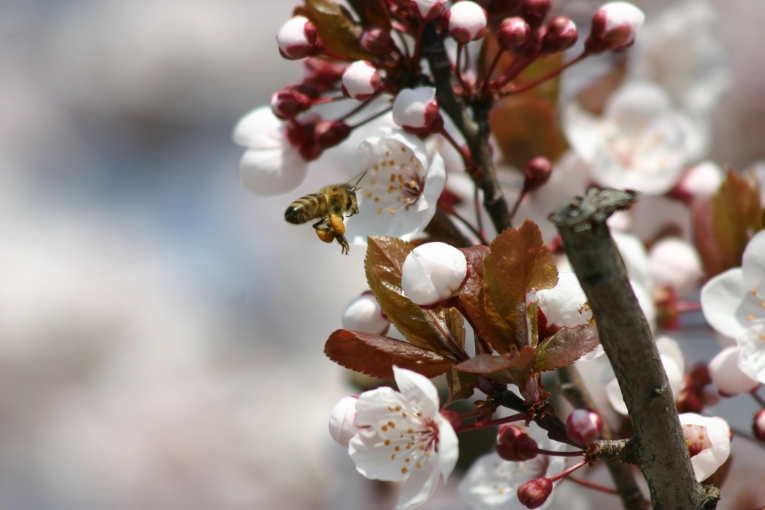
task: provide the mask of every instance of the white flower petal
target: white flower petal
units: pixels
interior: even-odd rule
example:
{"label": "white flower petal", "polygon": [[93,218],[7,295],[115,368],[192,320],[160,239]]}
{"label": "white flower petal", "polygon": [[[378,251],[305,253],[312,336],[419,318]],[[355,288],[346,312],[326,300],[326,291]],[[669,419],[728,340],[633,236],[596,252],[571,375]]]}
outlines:
{"label": "white flower petal", "polygon": [[710,376],[718,391],[721,395],[729,397],[754,390],[759,384],[756,380],[745,373],[739,366],[739,348],[735,346],[731,346],[724,349],[713,358],[709,363],[709,370]]}
{"label": "white flower petal", "polygon": [[622,393],[618,384],[618,382],[615,378],[606,384],[606,391],[608,400],[614,410],[620,414],[626,416],[628,415],[628,410],[623,398]]}
{"label": "white flower petal", "polygon": [[765,292],[765,231],[761,231],[753,236],[747,245],[743,255],[743,262],[742,267],[744,280],[752,288]]}
{"label": "white flower petal", "polygon": [[274,115],[269,106],[261,106],[251,111],[242,117],[238,122],[235,128],[232,136],[235,143],[247,147],[261,149],[281,149],[285,142],[284,127],[284,123]]}
{"label": "white flower petal", "polygon": [[409,476],[407,472],[402,472],[401,463],[395,462],[387,456],[381,455],[380,446],[383,441],[373,429],[362,429],[349,441],[349,454],[356,466],[357,471],[365,477],[371,479],[390,481],[399,481],[404,480]]}
{"label": "white flower petal", "polygon": [[655,285],[665,285],[674,289],[678,296],[682,298],[695,289],[699,280],[703,275],[703,271],[700,258],[695,248],[688,242],[678,238],[671,237],[660,240],[652,246],[649,255],[649,264]]}
{"label": "white flower petal", "polygon": [[599,146],[600,130],[598,117],[584,110],[577,103],[573,102],[567,106],[564,113],[562,126],[567,139],[579,157],[583,159],[586,163],[591,163],[594,159]]}
{"label": "white flower petal", "polygon": [[439,473],[433,461],[429,458],[422,468],[414,469],[405,484],[400,494],[395,510],[407,510],[420,505],[430,498],[433,494],[437,486]]}
{"label": "white flower petal", "polygon": [[427,416],[434,416],[438,413],[439,405],[438,391],[430,380],[424,376],[413,371],[399,368],[394,365],[393,370],[395,380],[401,394],[409,400],[419,406],[420,410]]}
{"label": "white flower petal", "polygon": [[286,145],[281,148],[275,149],[249,149],[243,154],[239,164],[239,174],[242,184],[253,193],[260,196],[269,196],[287,193],[295,189],[301,184],[305,177],[308,165],[297,150],[291,146]]}
{"label": "white flower petal", "polygon": [[739,351],[738,365],[742,372],[751,378],[765,384],[765,324],[760,323],[750,327],[736,339]]}
{"label": "white flower petal", "polygon": [[589,323],[592,318],[591,310],[583,308],[587,299],[574,273],[559,273],[557,285],[551,289],[544,289],[536,292],[540,308],[545,315],[548,323],[570,328],[580,325]]}
{"label": "white flower petal", "polygon": [[693,413],[682,413],[679,417],[686,440],[690,442],[689,448],[695,448],[704,447],[701,451],[692,456],[691,460],[697,481],[701,482],[713,474],[727,459],[730,453],[730,430],[727,424],[723,419],[716,417],[709,418]]}
{"label": "white flower petal", "polygon": [[745,327],[738,318],[737,313],[745,296],[750,290],[743,280],[743,272],[741,268],[735,268],[726,271],[714,277],[705,284],[701,292],[701,300],[702,310],[706,319],[714,329],[726,336],[736,338],[745,331]]}
{"label": "white flower petal", "polygon": [[685,372],[685,359],[681,349],[677,342],[669,336],[662,336],[657,338],[655,343],[658,351],[661,356],[666,356],[674,361],[681,374]]}
{"label": "white flower petal", "polygon": [[648,254],[644,244],[637,236],[621,232],[613,231],[612,237],[621,255],[625,265],[629,279],[637,282],[646,289],[653,288],[653,282]]}
{"label": "white flower petal", "polygon": [[459,454],[458,439],[456,433],[450,423],[442,416],[438,414],[435,421],[439,429],[439,458],[438,467],[439,471],[442,476],[444,481],[448,478],[453,471],[457,463]]}

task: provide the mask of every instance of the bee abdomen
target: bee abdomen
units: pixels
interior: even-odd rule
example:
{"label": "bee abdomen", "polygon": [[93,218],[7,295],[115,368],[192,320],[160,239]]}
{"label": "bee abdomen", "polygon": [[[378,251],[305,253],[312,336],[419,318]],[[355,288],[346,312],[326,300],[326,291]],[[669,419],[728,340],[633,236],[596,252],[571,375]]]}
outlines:
{"label": "bee abdomen", "polygon": [[293,202],[285,212],[284,216],[286,221],[293,224],[301,224],[319,217],[323,215],[326,210],[326,200],[324,196],[320,194],[312,194],[303,197]]}

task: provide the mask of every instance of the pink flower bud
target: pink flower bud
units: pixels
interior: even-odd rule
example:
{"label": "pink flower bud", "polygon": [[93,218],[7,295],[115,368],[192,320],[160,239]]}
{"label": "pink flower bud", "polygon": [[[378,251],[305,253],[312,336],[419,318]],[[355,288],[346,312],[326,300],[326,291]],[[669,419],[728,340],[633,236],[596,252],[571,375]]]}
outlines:
{"label": "pink flower bud", "polygon": [[730,429],[726,421],[718,417],[706,417],[692,413],[684,413],[679,415],[679,419],[689,452],[696,479],[700,482],[710,477],[725,463],[730,453]]}
{"label": "pink flower bud", "polygon": [[322,150],[337,145],[345,139],[347,138],[351,131],[351,127],[343,122],[327,121],[317,123],[314,129],[314,138],[316,143]]}
{"label": "pink flower bud", "polygon": [[447,244],[439,242],[433,242],[418,246],[407,256],[403,264],[401,286],[405,295],[414,303],[423,306],[431,305],[446,300],[460,290],[468,274],[466,258],[461,251]]}
{"label": "pink flower bud", "polygon": [[336,405],[331,414],[329,422],[329,430],[333,439],[342,446],[347,448],[351,439],[357,433],[359,429],[354,422],[356,414],[356,405],[358,401],[358,397],[354,396],[344,398]]}
{"label": "pink flower bud", "polygon": [[290,90],[286,89],[272,94],[270,101],[270,106],[273,113],[278,117],[284,119],[289,119],[293,118],[304,111],[310,108],[313,102],[310,97],[296,90]]}
{"label": "pink flower bud", "polygon": [[728,347],[716,355],[709,363],[709,373],[720,395],[726,397],[732,397],[742,393],[750,392],[759,386],[759,382],[751,378],[740,369],[738,364],[739,356],[739,351],[738,347]]}
{"label": "pink flower bud", "polygon": [[364,61],[356,61],[346,67],[342,77],[342,91],[344,95],[360,101],[369,100],[380,87],[381,83],[381,78],[377,70],[370,62]]}
{"label": "pink flower bud", "polygon": [[528,508],[533,509],[539,508],[544,504],[551,493],[553,488],[552,482],[546,478],[536,478],[525,483],[519,487],[517,493],[519,502]]}
{"label": "pink flower bud", "polygon": [[754,420],[752,428],[754,434],[757,439],[762,442],[765,442],[765,409],[762,409],[755,414]]}
{"label": "pink flower bud", "polygon": [[431,21],[440,17],[444,10],[446,0],[410,0],[409,5],[409,10],[411,14],[421,21]]}
{"label": "pink flower bud", "polygon": [[649,251],[649,262],[651,273],[657,286],[669,286],[675,291],[678,297],[682,298],[697,288],[697,284],[703,275],[700,257],[694,246],[682,239],[675,237],[667,237],[655,243]]}
{"label": "pink flower bud", "polygon": [[545,18],[551,7],[551,0],[523,0],[522,13],[525,20],[532,26],[539,26]]}
{"label": "pink flower bud", "polygon": [[359,331],[379,335],[383,335],[388,330],[390,323],[387,318],[382,312],[380,307],[374,295],[370,292],[364,292],[362,295],[352,300],[346,307],[342,315],[342,325],[344,329]]}
{"label": "pink flower bud", "polygon": [[335,89],[342,76],[344,70],[344,66],[334,63],[314,58],[308,58],[304,60],[304,66],[303,83],[312,86],[319,92]]}
{"label": "pink flower bud", "polygon": [[603,420],[599,414],[588,409],[575,409],[568,417],[566,423],[566,432],[570,438],[584,445],[588,445],[599,439],[603,426]]}
{"label": "pink flower bud", "polygon": [[587,50],[594,53],[601,52],[608,49],[615,50],[621,49],[633,44],[636,30],[643,24],[645,16],[639,8],[628,2],[609,2],[601,7],[593,16],[591,32],[585,44]]}
{"label": "pink flower bud", "polygon": [[578,38],[578,35],[575,23],[565,16],[558,16],[552,20],[548,26],[545,34],[542,39],[542,51],[546,53],[555,53],[563,51],[569,48],[575,44]]}
{"label": "pink flower bud", "polygon": [[511,51],[521,46],[529,39],[531,32],[530,26],[520,17],[505,18],[500,25],[497,32],[498,38],[498,42],[501,48],[506,51]]}
{"label": "pink flower bud", "polygon": [[395,45],[389,31],[376,27],[367,27],[362,33],[359,43],[362,48],[375,55],[385,55],[393,51]]}
{"label": "pink flower bud", "polygon": [[540,156],[534,158],[529,162],[524,171],[524,177],[525,175],[523,190],[527,192],[534,191],[542,187],[550,178],[552,171],[552,165],[548,159]]}
{"label": "pink flower bud", "polygon": [[505,460],[516,462],[523,462],[535,458],[538,454],[538,444],[522,427],[515,425],[505,425],[500,428],[497,439],[496,450],[499,456]]}
{"label": "pink flower bud", "polygon": [[433,87],[419,87],[415,89],[404,89],[399,92],[394,101],[392,113],[394,123],[405,129],[428,129],[440,115],[437,103],[435,99],[436,89]]}
{"label": "pink flower bud", "polygon": [[315,25],[309,20],[302,16],[295,16],[282,26],[276,38],[280,53],[285,59],[294,60],[301,59],[310,56],[315,56],[319,54],[323,51],[323,43],[318,36]]}
{"label": "pink flower bud", "polygon": [[483,37],[486,31],[487,21],[487,16],[486,11],[473,1],[465,0],[454,4],[445,14],[444,17],[448,24],[448,29],[453,38],[461,43],[466,43],[477,40]]}

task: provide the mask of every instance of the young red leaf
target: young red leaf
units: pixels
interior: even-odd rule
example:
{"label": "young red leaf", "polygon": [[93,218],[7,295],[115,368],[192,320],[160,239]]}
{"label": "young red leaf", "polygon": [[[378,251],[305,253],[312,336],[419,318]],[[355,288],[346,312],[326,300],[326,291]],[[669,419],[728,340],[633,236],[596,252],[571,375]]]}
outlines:
{"label": "young red leaf", "polygon": [[464,330],[461,316],[457,310],[447,309],[425,310],[411,302],[404,294],[401,285],[402,268],[404,261],[413,248],[411,244],[392,237],[373,237],[368,238],[368,246],[365,261],[365,267],[368,285],[377,299],[382,311],[396,328],[414,345],[451,357],[459,358],[460,342],[464,344]]}
{"label": "young red leaf", "polygon": [[356,60],[374,60],[375,56],[362,49],[359,44],[361,30],[352,23],[337,4],[329,0],[305,0],[305,7],[298,7],[293,13],[307,17],[315,25],[319,36],[327,49],[334,53],[347,56]]}
{"label": "young red leaf", "polygon": [[384,29],[389,30],[391,26],[390,13],[386,4],[385,0],[349,0],[349,3],[360,17],[363,26],[372,26]]}
{"label": "young red leaf", "polygon": [[504,370],[512,366],[518,354],[510,355],[512,354],[500,355],[480,354],[454,366],[454,370],[464,372],[487,375]]}
{"label": "young red leaf", "polygon": [[579,358],[595,349],[600,344],[596,325],[591,324],[585,324],[571,328],[563,328],[554,335],[537,346],[534,371],[539,372],[552,370],[573,364]]}
{"label": "young red leaf", "polygon": [[498,383],[505,384],[511,383],[519,386],[525,383],[528,378],[532,376],[536,357],[536,350],[530,346],[511,354],[499,355],[481,354],[452,367],[457,371],[466,372],[485,375]]}
{"label": "young red leaf", "polygon": [[449,392],[449,397],[444,407],[448,407],[455,402],[466,399],[473,395],[475,388],[477,388],[477,375],[466,372],[458,372],[452,366],[446,374],[447,384]]}
{"label": "young red leaf", "polygon": [[345,367],[375,377],[389,379],[393,378],[393,365],[414,371],[431,378],[446,372],[455,362],[455,360],[399,340],[361,332],[340,329],[332,333],[325,345],[324,351],[328,358]]}
{"label": "young red leaf", "polygon": [[548,289],[557,285],[557,270],[551,253],[544,243],[538,226],[528,218],[521,227],[506,230],[493,240],[491,250],[484,260],[484,307],[495,323],[495,327],[506,328],[509,333],[499,341],[492,342],[492,347],[501,353],[506,353],[516,348],[520,349],[529,345],[531,332],[527,318],[526,295],[532,289]]}

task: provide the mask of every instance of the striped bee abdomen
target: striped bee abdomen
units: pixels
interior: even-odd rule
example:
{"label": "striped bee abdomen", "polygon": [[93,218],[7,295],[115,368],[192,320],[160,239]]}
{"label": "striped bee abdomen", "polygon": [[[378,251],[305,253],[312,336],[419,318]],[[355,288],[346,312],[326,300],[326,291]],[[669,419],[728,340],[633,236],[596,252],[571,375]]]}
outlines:
{"label": "striped bee abdomen", "polygon": [[326,197],[320,193],[314,193],[300,198],[292,203],[287,209],[284,216],[286,221],[293,224],[301,224],[320,217],[326,213],[327,209],[327,204]]}

